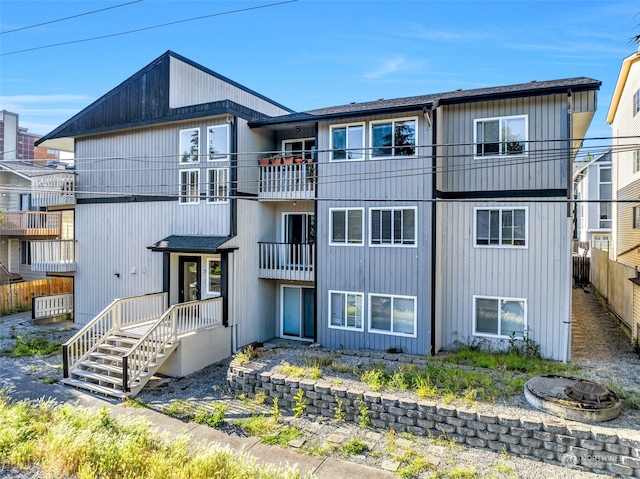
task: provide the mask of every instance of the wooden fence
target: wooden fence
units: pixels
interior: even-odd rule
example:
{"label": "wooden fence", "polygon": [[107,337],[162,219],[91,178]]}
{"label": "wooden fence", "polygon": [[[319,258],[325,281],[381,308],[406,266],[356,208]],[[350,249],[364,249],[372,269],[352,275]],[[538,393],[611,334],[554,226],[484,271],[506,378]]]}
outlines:
{"label": "wooden fence", "polygon": [[587,256],[573,256],[573,276],[575,284],[581,286],[587,286],[590,282],[590,258]]}
{"label": "wooden fence", "polygon": [[54,294],[73,292],[73,278],[57,277],[25,282],[0,285],[0,311],[10,311],[19,308],[26,310],[31,309],[33,297]]}
{"label": "wooden fence", "polygon": [[634,291],[633,284],[629,279],[636,278],[637,274],[635,268],[610,260],[608,251],[595,248],[591,249],[591,282],[596,290],[606,299],[607,305],[628,327],[633,328],[634,320],[633,303],[634,305]]}

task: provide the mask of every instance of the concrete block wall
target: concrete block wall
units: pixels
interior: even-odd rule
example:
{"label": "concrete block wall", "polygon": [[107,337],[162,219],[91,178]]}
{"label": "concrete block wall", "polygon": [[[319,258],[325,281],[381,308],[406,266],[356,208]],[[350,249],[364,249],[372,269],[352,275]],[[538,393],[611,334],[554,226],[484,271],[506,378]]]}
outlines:
{"label": "concrete block wall", "polygon": [[418,401],[391,394],[349,389],[340,385],[333,385],[322,380],[300,379],[241,365],[233,361],[228,369],[228,381],[235,394],[245,394],[251,397],[262,391],[269,399],[278,398],[278,405],[283,409],[291,410],[295,405],[294,396],[302,389],[307,414],[334,417],[338,405],[342,410],[346,421],[358,421],[361,409],[365,408],[372,424],[377,428],[394,430],[400,432],[406,431],[418,436],[444,437],[469,446],[513,454],[531,459],[602,474],[615,475],[626,478],[640,478],[640,437],[625,437],[610,429],[570,424],[555,419],[543,420],[482,413],[429,401]]}

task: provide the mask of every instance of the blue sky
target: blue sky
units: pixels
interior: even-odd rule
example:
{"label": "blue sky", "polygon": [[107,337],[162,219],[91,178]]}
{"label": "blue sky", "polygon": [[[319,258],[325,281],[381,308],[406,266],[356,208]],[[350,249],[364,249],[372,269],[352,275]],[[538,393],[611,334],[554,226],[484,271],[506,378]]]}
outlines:
{"label": "blue sky", "polygon": [[[629,38],[640,33],[640,4],[633,1],[358,1],[300,0],[266,7],[279,0],[251,1],[202,0],[198,1],[146,0],[97,1],[1,0],[0,13],[0,108],[20,114],[20,121],[30,132],[44,135],[169,49],[259,92],[297,111],[346,103],[500,85],[581,76],[602,80],[597,113],[587,136],[610,136],[610,127],[603,123],[623,58],[637,50]],[[260,6],[264,8],[220,15],[124,35],[46,48],[39,47],[120,33],[166,23]],[[101,12],[13,32],[6,31],[120,5]],[[19,54],[15,51],[36,48]]]}

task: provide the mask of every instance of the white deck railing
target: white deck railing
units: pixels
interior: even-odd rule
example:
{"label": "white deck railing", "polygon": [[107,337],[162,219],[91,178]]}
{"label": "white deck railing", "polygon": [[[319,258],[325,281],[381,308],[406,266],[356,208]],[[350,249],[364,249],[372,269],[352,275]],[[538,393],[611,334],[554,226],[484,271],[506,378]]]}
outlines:
{"label": "white deck railing", "polygon": [[66,172],[64,173],[55,173],[48,175],[37,176],[32,179],[32,205],[37,206],[63,205],[76,203],[75,185],[75,174]]}
{"label": "white deck railing", "polygon": [[314,196],[314,187],[316,179],[316,163],[292,163],[294,164],[276,165],[264,165],[260,167],[260,185],[259,198],[284,199],[312,199]]}
{"label": "white deck railing", "polygon": [[69,314],[73,312],[73,293],[64,293],[58,294],[32,297],[32,319],[36,320],[40,319],[51,318],[58,316]]}
{"label": "white deck railing", "polygon": [[299,244],[262,242],[258,244],[260,249],[259,258],[259,276],[262,278],[292,280],[309,281],[314,281],[314,262],[315,244],[311,243]]}
{"label": "white deck railing", "polygon": [[22,236],[35,235],[59,235],[61,230],[61,212],[48,212],[22,211],[20,212],[8,212],[1,215],[3,219],[0,225],[0,234],[5,235],[18,235]]}
{"label": "white deck railing", "polygon": [[31,253],[31,271],[64,272],[76,271],[76,240],[38,240],[36,241],[30,241]]}
{"label": "white deck railing", "polygon": [[146,295],[116,299],[63,345],[63,369],[64,377],[67,378],[70,370],[76,368],[78,364],[88,358],[91,353],[95,351],[104,337],[123,327],[145,322],[162,316],[168,306],[168,293],[155,293]]}
{"label": "white deck railing", "polygon": [[159,355],[164,354],[166,348],[176,341],[181,335],[207,328],[222,327],[223,306],[222,297],[172,305],[152,327],[123,358],[123,384],[125,384],[125,391],[130,391],[132,385],[140,380],[141,376],[149,367],[153,363],[157,363]]}

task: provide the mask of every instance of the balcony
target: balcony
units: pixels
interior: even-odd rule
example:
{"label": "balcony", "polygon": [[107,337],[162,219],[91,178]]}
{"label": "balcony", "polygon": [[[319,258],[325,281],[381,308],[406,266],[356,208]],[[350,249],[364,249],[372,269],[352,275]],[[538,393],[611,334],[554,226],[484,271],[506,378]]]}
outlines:
{"label": "balcony", "polygon": [[76,203],[75,186],[75,173],[55,173],[48,175],[37,176],[32,179],[32,205],[38,207],[43,207],[55,205],[72,205]]}
{"label": "balcony", "polygon": [[260,166],[260,184],[259,199],[296,200],[314,198],[314,188],[316,180],[316,163],[293,163],[291,164],[272,164]]}
{"label": "balcony", "polygon": [[56,236],[60,235],[61,229],[61,212],[44,212],[22,211],[20,212],[10,212],[2,214],[3,221],[0,224],[0,235],[11,236]]}
{"label": "balcony", "polygon": [[315,281],[314,272],[314,265],[315,243],[309,243],[299,244],[264,242],[259,243],[260,250],[259,259],[259,278],[286,280],[303,281]]}
{"label": "balcony", "polygon": [[76,270],[76,240],[41,240],[39,241],[31,241],[31,271],[58,272],[72,272]]}

